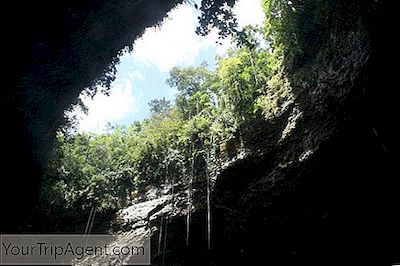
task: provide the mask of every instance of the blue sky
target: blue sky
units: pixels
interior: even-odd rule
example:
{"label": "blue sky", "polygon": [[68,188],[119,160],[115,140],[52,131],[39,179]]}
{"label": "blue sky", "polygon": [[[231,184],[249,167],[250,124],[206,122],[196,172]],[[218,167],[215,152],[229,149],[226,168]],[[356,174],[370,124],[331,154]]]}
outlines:
{"label": "blue sky", "polygon": [[[215,56],[223,56],[231,46],[229,39],[223,40],[221,45],[216,44],[217,32],[213,31],[207,36],[203,37],[195,34],[198,13],[193,7],[186,3],[178,6],[169,12],[168,16],[163,22],[161,26],[147,29],[141,38],[135,41],[133,52],[123,55],[117,68],[117,77],[110,90],[110,97],[98,93],[93,99],[81,96],[89,111],[88,115],[83,114],[79,110],[75,110],[72,114],[77,115],[79,123],[78,131],[103,132],[106,128],[107,123],[128,125],[137,120],[141,120],[149,116],[148,102],[156,98],[164,98],[174,101],[176,91],[165,84],[170,69],[175,66],[183,66],[198,65],[203,61],[208,62],[210,68],[215,67]],[[264,16],[261,7],[261,0],[238,0],[234,10],[240,27],[250,24],[263,24]]]}

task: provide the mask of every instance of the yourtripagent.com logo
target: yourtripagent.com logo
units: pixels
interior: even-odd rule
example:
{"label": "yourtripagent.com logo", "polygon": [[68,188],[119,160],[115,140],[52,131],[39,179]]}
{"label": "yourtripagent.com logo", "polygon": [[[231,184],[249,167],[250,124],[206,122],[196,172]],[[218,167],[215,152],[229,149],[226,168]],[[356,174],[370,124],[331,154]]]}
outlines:
{"label": "yourtripagent.com logo", "polygon": [[127,236],[101,235],[3,235],[1,237],[1,265],[8,265],[22,264],[29,265],[45,264],[58,265],[89,265],[96,264],[105,265],[118,262],[119,264],[130,265],[150,265],[150,243],[149,239],[137,239]]}

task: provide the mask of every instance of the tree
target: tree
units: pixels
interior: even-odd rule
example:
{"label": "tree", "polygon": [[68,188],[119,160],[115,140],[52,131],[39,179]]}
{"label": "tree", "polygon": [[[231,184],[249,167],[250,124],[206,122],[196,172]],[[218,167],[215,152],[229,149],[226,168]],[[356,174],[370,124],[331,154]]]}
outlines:
{"label": "tree", "polygon": [[174,67],[170,72],[170,76],[166,82],[169,86],[174,87],[179,91],[176,100],[176,106],[180,111],[184,119],[189,119],[200,112],[204,109],[212,105],[212,91],[210,90],[211,84],[211,77],[212,73],[206,68],[206,64],[204,63],[197,67],[188,67],[184,68]]}
{"label": "tree", "polygon": [[154,115],[165,114],[170,111],[171,107],[171,103],[170,101],[165,99],[165,97],[161,98],[163,99],[154,99],[149,102],[150,110],[151,114]]}
{"label": "tree", "polygon": [[[210,33],[212,27],[217,28],[219,32],[219,37],[224,38],[233,33],[237,31],[237,22],[236,18],[232,12],[232,9],[235,3],[235,0],[202,0],[200,8],[201,14],[199,18],[200,25],[198,27],[196,31],[197,34],[204,36]],[[197,5],[194,6],[197,8]]]}

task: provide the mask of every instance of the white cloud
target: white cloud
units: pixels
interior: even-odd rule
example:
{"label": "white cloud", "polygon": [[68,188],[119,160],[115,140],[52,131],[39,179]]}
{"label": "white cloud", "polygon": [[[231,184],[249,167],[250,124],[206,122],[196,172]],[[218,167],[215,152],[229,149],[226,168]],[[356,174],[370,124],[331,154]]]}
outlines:
{"label": "white cloud", "polygon": [[262,6],[261,0],[241,0],[236,3],[236,4],[234,8],[234,12],[236,15],[239,26],[239,27],[243,27],[250,24],[255,25],[263,25],[263,23],[265,19],[265,15]]}
{"label": "white cloud", "polygon": [[[173,66],[180,65],[190,65],[200,55],[201,51],[213,47],[218,55],[223,55],[231,46],[229,38],[221,41],[222,45],[215,44],[218,39],[217,30],[214,29],[208,36],[203,37],[196,34],[195,31],[197,23],[197,15],[195,9],[186,3],[179,6],[169,12],[168,17],[162,24],[161,27],[155,27],[147,29],[143,36],[135,42],[134,49],[132,55],[136,61],[146,64],[153,65],[165,72],[169,71]],[[239,0],[234,9],[234,13],[236,13],[238,21],[240,27],[250,24],[254,24],[261,25],[264,20],[264,14],[261,7],[261,0]]]}
{"label": "white cloud", "polygon": [[88,109],[88,116],[77,110],[71,113],[78,117],[79,125],[79,131],[101,132],[105,130],[108,123],[115,122],[123,119],[128,114],[138,111],[135,97],[133,94],[133,90],[130,80],[126,80],[117,84],[111,88],[109,97],[100,93],[96,94],[94,98],[81,96],[83,101]]}
{"label": "white cloud", "polygon": [[126,74],[126,79],[128,80],[141,81],[145,81],[146,79],[146,78],[142,72],[137,70],[133,70],[135,71],[131,71]]}
{"label": "white cloud", "polygon": [[134,59],[142,63],[154,65],[164,72],[169,71],[169,69],[178,64],[188,64],[192,63],[199,53],[204,41],[199,38],[194,32],[196,27],[196,16],[193,8],[187,4],[183,4],[172,10],[168,15],[169,17],[164,21],[161,27],[150,28],[146,30],[142,38],[136,41],[134,47],[133,55]]}

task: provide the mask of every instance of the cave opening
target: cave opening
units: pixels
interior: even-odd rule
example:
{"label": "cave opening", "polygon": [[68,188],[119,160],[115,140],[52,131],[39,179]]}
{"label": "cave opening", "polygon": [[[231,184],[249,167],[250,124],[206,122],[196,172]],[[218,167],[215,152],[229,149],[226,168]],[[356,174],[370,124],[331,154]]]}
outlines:
{"label": "cave opening", "polygon": [[[136,39],[131,49],[127,49],[119,55],[118,62],[115,66],[115,79],[110,82],[108,89],[105,84],[87,88],[80,93],[78,103],[65,111],[66,122],[58,131],[56,144],[45,165],[43,186],[40,191],[40,201],[36,214],[46,216],[49,220],[38,224],[34,221],[27,225],[41,231],[85,233],[98,232],[110,232],[115,213],[131,202],[141,202],[153,193],[160,194],[164,190],[174,187],[172,179],[185,179],[188,171],[201,173],[204,169],[194,169],[195,167],[204,168],[205,161],[204,156],[194,155],[194,150],[209,149],[208,144],[193,139],[180,141],[188,141],[190,154],[167,154],[181,152],[178,147],[172,148],[170,143],[161,143],[159,134],[171,134],[180,127],[178,134],[193,134],[184,131],[184,127],[195,126],[207,117],[201,115],[208,108],[217,108],[219,95],[211,87],[216,85],[209,84],[212,75],[216,75],[224,59],[239,51],[248,53],[247,49],[240,46],[234,36],[220,37],[217,29],[213,29],[205,36],[196,33],[200,12],[197,4],[185,2],[173,8],[159,25],[147,28],[141,37]],[[261,32],[265,17],[260,0],[247,1],[241,0],[236,3],[233,12],[237,19],[239,31],[246,28],[253,31],[258,47],[253,49],[268,50]],[[250,70],[251,79],[256,79],[254,69]],[[179,169],[178,163],[184,165],[183,169]]]}
{"label": "cave opening", "polygon": [[398,246],[390,244],[399,237],[395,169],[397,99],[392,92],[395,68],[385,67],[396,50],[393,39],[395,10],[388,1],[331,1],[241,0],[163,1],[109,0],[104,1],[70,1],[48,6],[53,12],[47,12],[43,1],[9,8],[22,23],[5,29],[11,41],[6,43],[6,82],[0,98],[3,122],[0,132],[6,157],[2,161],[2,203],[6,214],[1,232],[14,233],[120,233],[128,238],[151,232],[154,265],[204,265],[245,264],[251,261],[279,262],[324,261],[329,258],[365,260],[396,261]]}

